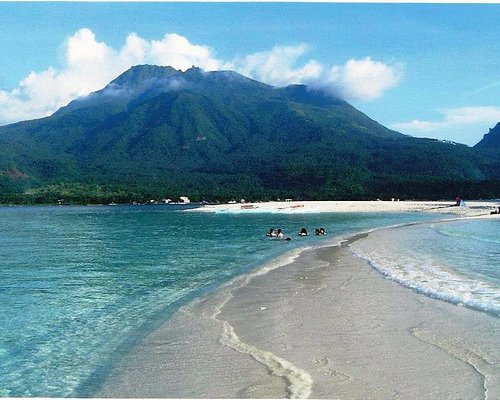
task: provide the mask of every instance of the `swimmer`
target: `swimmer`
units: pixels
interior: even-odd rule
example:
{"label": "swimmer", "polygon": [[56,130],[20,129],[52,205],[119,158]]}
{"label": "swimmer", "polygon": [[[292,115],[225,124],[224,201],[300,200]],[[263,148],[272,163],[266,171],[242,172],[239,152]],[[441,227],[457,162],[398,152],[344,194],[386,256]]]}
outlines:
{"label": "swimmer", "polygon": [[276,237],[277,235],[276,231],[273,229],[275,228],[271,228],[267,234],[266,235],[266,236],[271,237]]}

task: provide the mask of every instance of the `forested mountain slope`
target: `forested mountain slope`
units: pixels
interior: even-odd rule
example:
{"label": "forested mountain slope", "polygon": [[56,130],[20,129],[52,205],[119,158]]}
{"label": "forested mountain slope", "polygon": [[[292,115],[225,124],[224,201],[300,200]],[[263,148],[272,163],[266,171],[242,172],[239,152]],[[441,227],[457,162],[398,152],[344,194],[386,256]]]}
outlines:
{"label": "forested mountain slope", "polygon": [[49,117],[0,127],[0,201],[52,202],[59,197],[76,202],[127,201],[186,195],[196,200],[226,200],[234,198],[268,199],[282,197],[309,199],[363,199],[389,197],[414,198],[452,198],[458,193],[470,197],[499,196],[500,161],[496,155],[481,150],[481,142],[474,149],[463,145],[410,137],[387,129],[342,100],[300,85],[277,88],[252,80],[230,71],[206,72],[194,67],[184,72],[172,68],[146,65],[131,68],[101,90],[72,102]]}

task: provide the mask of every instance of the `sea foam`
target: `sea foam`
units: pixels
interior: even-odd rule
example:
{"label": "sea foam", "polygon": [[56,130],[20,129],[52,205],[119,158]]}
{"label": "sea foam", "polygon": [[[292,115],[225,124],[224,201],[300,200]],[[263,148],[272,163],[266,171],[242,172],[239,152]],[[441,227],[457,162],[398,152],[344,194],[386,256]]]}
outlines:
{"label": "sea foam", "polygon": [[289,361],[269,351],[263,350],[242,341],[228,321],[221,320],[219,316],[223,308],[233,297],[233,291],[248,284],[255,277],[266,274],[275,269],[282,267],[291,263],[305,250],[310,249],[307,247],[298,249],[294,249],[267,263],[256,270],[242,276],[236,278],[221,290],[222,298],[218,305],[216,305],[212,318],[222,323],[222,334],[220,339],[220,343],[244,354],[248,354],[258,362],[266,366],[273,375],[283,378],[287,382],[288,398],[308,398],[312,391],[313,380],[310,374],[306,371],[298,367]]}
{"label": "sea foam", "polygon": [[[436,229],[436,225],[406,227],[372,232],[368,238],[354,243],[351,247],[354,254],[367,261],[378,271],[388,278],[404,286],[431,297],[492,314],[500,317],[500,278],[497,271],[490,271],[489,263],[494,263],[493,254],[474,244],[468,248],[462,243],[477,240],[474,236],[456,233],[460,230],[453,227],[454,222],[447,222]],[[495,246],[495,240],[487,239],[480,241]],[[443,232],[452,240],[443,242]],[[460,235],[462,242],[455,242]]]}

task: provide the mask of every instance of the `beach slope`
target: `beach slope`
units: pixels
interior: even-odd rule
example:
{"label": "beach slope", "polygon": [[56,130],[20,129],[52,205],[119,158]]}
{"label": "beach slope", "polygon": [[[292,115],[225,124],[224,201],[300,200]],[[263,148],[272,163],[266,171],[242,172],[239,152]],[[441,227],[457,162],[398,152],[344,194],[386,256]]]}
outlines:
{"label": "beach slope", "polygon": [[390,399],[492,399],[500,397],[500,318],[426,297],[384,278],[350,251],[350,243],[357,240],[370,240],[369,234],[361,234],[339,245],[307,250],[286,255],[251,275],[239,278],[210,295],[186,306],[159,329],[155,331],[121,361],[111,373],[97,395],[101,397],[198,398],[332,398],[355,399],[377,398]]}

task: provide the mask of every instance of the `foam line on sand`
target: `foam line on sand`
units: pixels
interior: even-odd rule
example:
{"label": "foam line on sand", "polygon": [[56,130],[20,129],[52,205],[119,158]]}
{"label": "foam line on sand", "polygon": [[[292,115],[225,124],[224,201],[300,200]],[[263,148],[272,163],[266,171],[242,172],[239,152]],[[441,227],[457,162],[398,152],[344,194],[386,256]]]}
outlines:
{"label": "foam line on sand", "polygon": [[263,350],[242,341],[228,321],[220,319],[220,315],[223,308],[233,297],[233,291],[247,284],[254,278],[265,274],[275,269],[294,262],[294,261],[304,249],[294,250],[260,268],[256,271],[252,273],[236,279],[226,290],[226,295],[218,307],[216,307],[212,318],[221,322],[223,326],[223,333],[219,342],[243,354],[247,354],[260,363],[266,366],[273,375],[283,378],[287,383],[287,398],[308,398],[311,393],[313,380],[309,373],[298,367],[289,361],[269,351]]}

